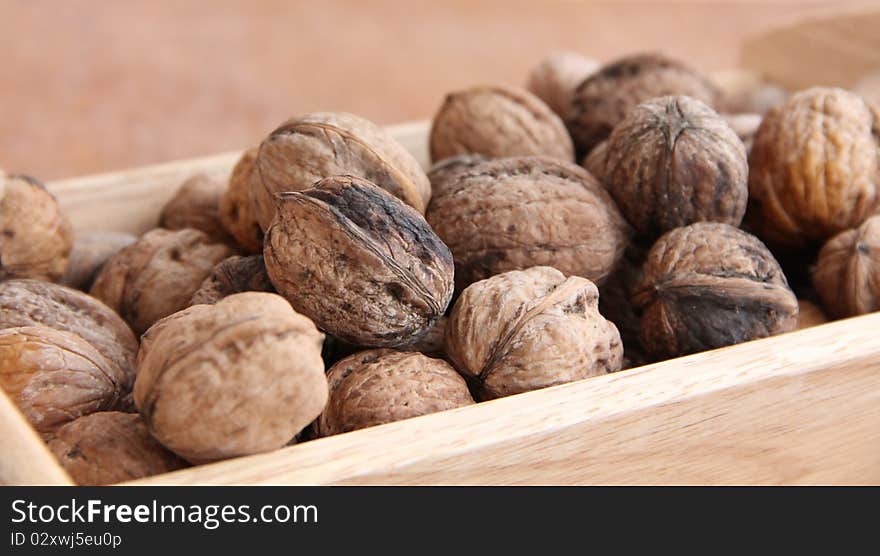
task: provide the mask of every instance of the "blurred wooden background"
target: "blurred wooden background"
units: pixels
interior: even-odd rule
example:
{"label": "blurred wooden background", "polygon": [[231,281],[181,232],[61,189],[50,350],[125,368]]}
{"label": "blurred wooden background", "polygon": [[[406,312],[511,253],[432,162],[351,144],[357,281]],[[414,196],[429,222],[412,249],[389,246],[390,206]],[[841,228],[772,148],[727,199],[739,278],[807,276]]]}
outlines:
{"label": "blurred wooden background", "polygon": [[829,9],[829,2],[671,2],[497,1],[409,2],[339,0],[318,2],[205,0],[171,1],[0,0],[0,50],[4,67],[0,79],[0,167],[49,179],[112,170],[250,146],[289,115],[318,110],[348,110],[383,124],[430,117],[448,90],[481,82],[522,83],[530,66],[551,50],[571,49],[602,61],[636,50],[662,50],[705,70],[735,68],[744,38],[778,23]]}

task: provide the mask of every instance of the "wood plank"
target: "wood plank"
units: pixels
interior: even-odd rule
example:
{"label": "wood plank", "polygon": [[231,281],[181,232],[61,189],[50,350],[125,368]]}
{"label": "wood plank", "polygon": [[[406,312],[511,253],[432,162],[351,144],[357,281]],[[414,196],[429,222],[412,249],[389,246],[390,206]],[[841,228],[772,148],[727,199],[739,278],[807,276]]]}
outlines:
{"label": "wood plank", "polygon": [[274,484],[322,485],[511,484],[880,484],[880,335],[880,314],[875,314],[566,385],[319,440],[270,453],[197,467],[130,483],[143,485]]}
{"label": "wood plank", "polygon": [[0,389],[0,438],[2,438],[2,452],[0,452],[0,485],[41,485],[64,486],[73,484],[68,474],[63,470],[40,437],[6,394]]}

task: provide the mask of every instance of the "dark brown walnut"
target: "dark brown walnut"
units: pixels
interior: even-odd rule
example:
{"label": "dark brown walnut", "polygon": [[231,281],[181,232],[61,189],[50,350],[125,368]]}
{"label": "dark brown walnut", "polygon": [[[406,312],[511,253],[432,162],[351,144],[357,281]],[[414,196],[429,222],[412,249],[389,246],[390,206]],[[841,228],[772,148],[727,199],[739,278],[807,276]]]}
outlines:
{"label": "dark brown walnut", "polygon": [[560,118],[565,119],[571,104],[572,97],[577,86],[600,67],[596,61],[584,57],[576,53],[563,51],[553,53],[543,59],[533,68],[528,77],[526,87],[529,91],[545,102]]}
{"label": "dark brown walnut", "polygon": [[623,357],[623,348],[617,328],[598,312],[598,290],[590,280],[574,276],[567,278],[558,270],[547,267],[535,267],[522,271],[511,271],[473,284],[463,291],[452,310],[446,330],[446,352],[457,369],[472,382],[479,399],[491,399],[606,374],[621,369]]}
{"label": "dark brown walnut", "polygon": [[840,233],[828,241],[821,249],[813,273],[813,285],[824,307],[830,315],[836,318],[842,318],[874,312],[880,310],[880,214],[868,219],[857,228]]}
{"label": "dark brown walnut", "polygon": [[748,194],[748,168],[746,152],[741,140],[720,116],[702,102],[685,96],[668,96],[654,99],[637,106],[616,127],[608,140],[603,174],[600,179],[615,200],[622,213],[641,236],[650,240],[669,230],[696,222],[713,221],[739,226],[745,212]]}
{"label": "dark brown walnut", "polygon": [[790,289],[779,265],[767,248],[757,238],[730,225],[718,223],[696,223],[670,232],[660,238],[650,250],[643,268],[643,275],[633,300],[641,311],[641,343],[647,354],[656,359],[670,358],[739,343],[790,331],[797,326],[798,308],[797,299]]}
{"label": "dark brown walnut", "polygon": [[400,351],[417,352],[433,357],[444,358],[445,331],[448,320],[448,317],[444,316],[439,318],[424,336],[413,343],[399,348]]}
{"label": "dark brown walnut", "polygon": [[123,248],[135,242],[137,238],[130,234],[118,232],[87,232],[76,236],[70,258],[68,268],[60,284],[84,291],[88,291],[106,261]]}
{"label": "dark brown walnut", "polygon": [[643,352],[640,341],[640,317],[632,301],[632,296],[642,277],[642,269],[648,249],[639,244],[631,243],[627,248],[619,264],[614,272],[599,289],[599,312],[616,326],[624,347],[624,368],[636,367],[649,361]]}
{"label": "dark brown walnut", "polygon": [[263,231],[258,222],[251,196],[253,190],[260,185],[254,181],[260,179],[255,167],[258,148],[253,148],[246,151],[234,167],[231,173],[227,189],[220,202],[219,215],[221,223],[225,229],[235,240],[245,253],[257,254],[262,252],[263,244]]}
{"label": "dark brown walnut", "polygon": [[799,330],[823,324],[828,322],[828,318],[820,307],[811,301],[799,299],[798,304],[799,308],[797,329]]}
{"label": "dark brown walnut", "polygon": [[258,222],[264,231],[270,225],[275,212],[276,193],[308,189],[318,180],[337,175],[351,175],[369,180],[423,214],[431,196],[430,184],[418,161],[387,133],[373,123],[354,115],[343,113],[317,113],[289,120],[270,134],[261,144],[256,161],[259,178],[251,194]]}
{"label": "dark brown walnut", "polygon": [[573,164],[547,158],[523,157],[490,161],[456,174],[455,179],[435,195],[427,214],[428,222],[453,252],[456,287],[458,292],[472,283],[506,271],[539,266],[553,266],[567,275],[578,275],[600,284],[618,263],[627,243],[627,225],[606,190],[588,172]]}
{"label": "dark brown walnut", "polygon": [[119,313],[137,335],[141,334],[156,321],[188,306],[192,296],[210,274],[216,264],[232,255],[232,250],[228,245],[214,242],[204,233],[193,229],[175,230],[155,229],[145,234],[135,243],[123,249],[107,262],[96,279],[90,293]]}
{"label": "dark brown walnut", "polygon": [[463,155],[458,155],[444,159],[434,164],[427,173],[432,189],[432,195],[442,194],[448,184],[455,184],[455,175],[462,171],[471,169],[487,161],[486,157],[476,154],[467,154]]}
{"label": "dark brown walnut", "polygon": [[604,66],[581,83],[574,93],[566,123],[573,139],[579,160],[610,135],[613,130],[637,105],[657,97],[672,95],[687,95],[714,107],[720,94],[713,84],[683,63],[659,54],[637,54],[620,59]]}
{"label": "dark brown walnut", "polygon": [[336,363],[328,372],[330,396],[326,407],[316,422],[317,436],[324,437],[474,404],[465,380],[446,361],[431,358],[419,353],[404,353],[386,349],[359,352]]}
{"label": "dark brown walnut", "polygon": [[194,229],[201,231],[216,242],[233,244],[234,242],[221,223],[219,212],[220,204],[228,185],[223,181],[204,174],[197,174],[186,180],[179,188],[175,195],[166,203],[161,212],[158,226],[171,230]]}
{"label": "dark brown walnut", "polygon": [[275,287],[297,310],[315,321],[321,329],[346,342],[365,347],[394,347],[409,344],[423,336],[446,310],[453,291],[453,261],[449,250],[417,211],[368,181],[350,176],[325,178],[306,191],[284,193],[279,196],[278,216],[267,232],[264,253],[268,274]]}
{"label": "dark brown walnut", "polygon": [[481,86],[448,94],[433,120],[429,139],[431,159],[435,162],[460,154],[479,154],[491,158],[519,156],[547,156],[571,162],[574,158],[573,145],[562,121],[552,110],[539,99],[527,91],[516,88],[496,86]]}
{"label": "dark brown walnut", "polygon": [[771,110],[764,118],[755,136],[750,158],[748,223],[762,239],[781,249],[795,250],[822,242],[840,232],[858,226],[880,206],[880,112],[861,98],[842,89],[828,88],[812,88],[794,94],[787,102]]}
{"label": "dark brown walnut", "polygon": [[65,273],[73,243],[73,237],[71,225],[54,198],[41,183],[31,177],[22,175],[6,176],[0,173],[0,280],[19,278],[32,278],[57,282]]}
{"label": "dark brown walnut", "polygon": [[733,114],[723,114],[722,116],[730,127],[737,135],[744,144],[747,153],[750,152],[754,139],[763,117],[762,115],[753,113],[737,113]]}
{"label": "dark brown walnut", "polygon": [[98,351],[112,368],[111,376],[123,376],[120,387],[124,393],[130,392],[134,381],[134,362],[138,348],[138,342],[129,327],[113,310],[94,298],[82,292],[62,286],[37,280],[10,280],[0,283],[0,328],[44,326],[79,336]]}
{"label": "dark brown walnut", "polygon": [[268,276],[262,255],[234,256],[224,260],[217,264],[192,297],[190,304],[212,304],[227,296],[250,291],[274,293],[274,288]]}
{"label": "dark brown walnut", "polygon": [[58,427],[81,416],[114,408],[124,395],[123,386],[126,378],[92,346],[78,336],[43,326],[32,326],[0,329],[0,386],[12,399],[38,432],[49,435]]}
{"label": "dark brown walnut", "polygon": [[49,448],[77,485],[85,486],[107,485],[156,475],[187,467],[186,463],[156,441],[150,434],[139,415],[119,412],[99,412],[81,417],[59,428],[48,443]]}
{"label": "dark brown walnut", "polygon": [[138,358],[138,373],[134,391],[136,404],[152,435],[166,447],[190,462],[199,463],[278,449],[286,444],[321,413],[329,395],[321,354],[323,336],[309,319],[295,312],[283,298],[271,293],[247,292],[226,297],[213,305],[195,305],[159,321],[144,334]]}

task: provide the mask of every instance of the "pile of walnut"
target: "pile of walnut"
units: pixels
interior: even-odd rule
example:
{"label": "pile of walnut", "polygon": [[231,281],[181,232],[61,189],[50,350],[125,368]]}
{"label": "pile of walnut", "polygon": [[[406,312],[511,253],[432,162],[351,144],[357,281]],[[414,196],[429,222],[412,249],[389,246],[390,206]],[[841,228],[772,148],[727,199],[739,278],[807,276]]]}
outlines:
{"label": "pile of walnut", "polygon": [[7,175],[0,182],[0,382],[77,482],[91,484],[128,480],[200,463],[262,452],[308,440],[618,371],[624,368],[787,332],[801,326],[825,321],[817,302],[834,318],[880,310],[880,214],[880,125],[878,110],[851,92],[819,87],[790,95],[770,86],[726,92],[680,62],[657,55],[631,56],[602,67],[572,53],[548,57],[530,75],[527,89],[485,85],[448,94],[433,121],[429,146],[434,165],[427,174],[403,147],[373,123],[349,114],[316,113],[286,121],[240,159],[227,182],[200,175],[187,180],[161,213],[157,228],[137,238],[119,234],[74,235],[51,194],[30,177]]}

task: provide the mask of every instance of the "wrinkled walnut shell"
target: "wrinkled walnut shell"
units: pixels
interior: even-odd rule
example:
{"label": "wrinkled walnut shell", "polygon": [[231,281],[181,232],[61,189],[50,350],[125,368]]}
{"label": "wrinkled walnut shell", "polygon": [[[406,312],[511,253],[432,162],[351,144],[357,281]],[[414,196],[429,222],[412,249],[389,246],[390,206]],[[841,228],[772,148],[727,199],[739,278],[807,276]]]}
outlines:
{"label": "wrinkled walnut shell", "polygon": [[0,329],[0,385],[10,396],[38,432],[51,434],[56,428],[81,416],[114,408],[121,400],[125,378],[92,346],[78,336],[43,326]]}
{"label": "wrinkled walnut shell", "polygon": [[256,161],[259,176],[251,195],[257,218],[263,230],[268,228],[275,213],[276,195],[281,192],[300,191],[310,188],[318,180],[337,175],[351,175],[366,179],[423,213],[431,197],[430,184],[418,161],[388,134],[376,125],[362,118],[347,113],[315,113],[304,117],[291,119],[271,133],[261,144]]}
{"label": "wrinkled walnut shell", "polygon": [[745,212],[748,193],[748,168],[746,154],[742,141],[719,115],[700,101],[685,96],[669,96],[654,99],[635,107],[614,130],[608,140],[603,175],[599,178],[611,193],[622,213],[642,237],[652,239],[669,230],[699,221],[714,221],[739,226]]}
{"label": "wrinkled walnut shell", "polygon": [[316,433],[323,437],[470,405],[474,403],[464,379],[445,361],[428,357],[419,353],[404,353],[386,349],[359,352],[336,363],[328,372],[330,396],[326,407],[316,422]]}
{"label": "wrinkled walnut shell", "polygon": [[190,304],[213,304],[221,299],[237,293],[241,293],[250,291],[274,293],[274,288],[268,276],[262,255],[252,255],[246,257],[234,256],[224,260],[217,264],[192,297]]}
{"label": "wrinkled walnut shell", "polygon": [[433,119],[430,135],[430,152],[432,161],[436,162],[452,156],[467,154],[479,154],[491,158],[522,156],[546,156],[572,162],[574,158],[573,145],[563,123],[557,115],[539,99],[527,91],[515,88],[495,86],[483,86],[450,93]]}
{"label": "wrinkled walnut shell", "polygon": [[234,244],[234,242],[223,226],[220,220],[219,209],[221,201],[228,186],[222,181],[205,174],[197,174],[184,181],[175,194],[166,204],[161,211],[159,222],[159,226],[170,230],[180,230],[189,228],[201,231],[214,241],[220,243]]}
{"label": "wrinkled walnut shell", "polygon": [[620,59],[605,66],[584,80],[575,90],[566,123],[574,141],[579,160],[610,135],[612,131],[637,105],[657,97],[672,95],[687,95],[712,106],[716,105],[720,93],[712,83],[682,63],[664,56],[655,54],[639,54]]}
{"label": "wrinkled walnut shell", "polygon": [[59,428],[48,443],[49,448],[77,485],[85,486],[106,485],[157,475],[188,466],[185,462],[166,449],[151,436],[139,415],[119,412],[99,412],[81,417]]}
{"label": "wrinkled walnut shell", "polygon": [[432,357],[441,358],[445,357],[444,347],[445,341],[445,331],[449,317],[441,316],[434,324],[423,337],[408,345],[397,348],[401,351],[412,352],[418,352]]}
{"label": "wrinkled walnut shell", "polygon": [[259,184],[255,182],[259,177],[256,168],[257,147],[246,151],[234,167],[230,176],[227,190],[221,200],[219,210],[219,216],[221,223],[226,230],[246,253],[257,254],[262,252],[263,244],[263,232],[257,220],[254,206],[251,198],[252,192]]}
{"label": "wrinkled walnut shell", "polygon": [[98,276],[90,293],[119,313],[137,335],[142,334],[156,321],[188,306],[192,296],[211,272],[216,264],[233,254],[231,248],[224,244],[214,243],[202,232],[192,229],[172,231],[161,229],[155,229],[145,234],[135,243],[125,248],[107,262]]}
{"label": "wrinkled walnut shell", "polygon": [[32,278],[56,282],[60,280],[65,273],[73,243],[73,237],[71,225],[59,207],[54,197],[40,182],[28,176],[5,176],[0,172],[0,280],[19,278]]}
{"label": "wrinkled walnut shell", "polygon": [[134,393],[135,402],[151,433],[166,447],[190,462],[205,462],[272,450],[282,447],[320,414],[327,399],[327,385],[320,353],[323,336],[309,319],[295,312],[285,300],[276,294],[249,292],[230,296],[213,305],[195,305],[159,321],[144,334],[138,358],[138,372]]}
{"label": "wrinkled walnut shell", "polygon": [[595,61],[572,52],[556,52],[546,57],[533,68],[528,77],[526,88],[547,104],[559,117],[565,119],[570,108],[573,95],[578,85],[599,68],[599,64]]}
{"label": "wrinkled walnut shell", "polygon": [[442,160],[432,165],[427,175],[429,179],[432,189],[432,196],[444,193],[448,185],[455,186],[455,175],[462,171],[469,170],[489,160],[484,156],[476,154],[466,154],[450,157]]}
{"label": "wrinkled walnut shell", "polygon": [[591,175],[576,165],[548,158],[524,157],[490,161],[455,174],[453,180],[434,196],[427,215],[428,222],[453,252],[456,287],[459,291],[472,283],[506,271],[541,266],[552,266],[567,275],[578,275],[600,284],[617,264],[627,243],[628,228],[610,195]]}
{"label": "wrinkled walnut shell", "polygon": [[83,291],[88,291],[106,261],[125,247],[135,242],[137,238],[131,234],[116,232],[88,232],[75,238],[68,268],[60,284]]}
{"label": "wrinkled walnut shell", "polygon": [[134,382],[134,362],[138,348],[138,342],[129,327],[112,309],[85,293],[62,286],[37,280],[11,280],[0,283],[0,328],[44,326],[76,335],[95,348],[112,367],[112,376],[125,376],[120,385],[124,393],[130,392]]}
{"label": "wrinkled walnut shell", "polygon": [[642,279],[634,295],[634,301],[641,311],[641,344],[648,354],[658,359],[675,357],[748,341],[793,330],[797,325],[798,308],[797,299],[789,287],[780,267],[769,251],[757,238],[727,224],[715,223],[697,223],[669,232],[660,238],[650,250],[644,266]]}
{"label": "wrinkled walnut shell", "polygon": [[764,118],[755,136],[750,158],[749,224],[762,239],[781,248],[798,249],[819,243],[844,230],[856,227],[880,207],[880,112],[859,97],[841,89],[816,87],[794,94],[786,103],[771,110]]}
{"label": "wrinkled walnut shell", "polygon": [[567,278],[557,270],[549,267],[535,267],[524,271],[511,271],[473,284],[464,290],[453,308],[446,331],[446,352],[458,370],[474,383],[480,399],[491,399],[601,375],[618,370],[622,367],[623,348],[615,325],[603,317],[598,310],[598,290],[590,280],[574,276]]}
{"label": "wrinkled walnut shell", "polygon": [[599,289],[599,313],[613,323],[619,332],[624,348],[624,368],[639,366],[649,361],[641,349],[640,336],[640,317],[632,300],[632,296],[642,277],[642,269],[647,253],[647,248],[632,242],[626,249],[622,258],[616,269]]}
{"label": "wrinkled walnut shell", "polygon": [[265,263],[272,283],[296,310],[313,319],[321,329],[349,343],[370,347],[391,347],[409,344],[421,337],[445,311],[453,291],[453,263],[451,253],[418,212],[366,180],[349,176],[325,178],[306,191],[284,193],[279,196],[278,216],[265,235]]}
{"label": "wrinkled walnut shell", "polygon": [[821,249],[813,273],[813,285],[828,313],[836,318],[842,318],[869,313],[880,310],[880,215],[869,218],[857,228],[840,233],[828,241]]}

